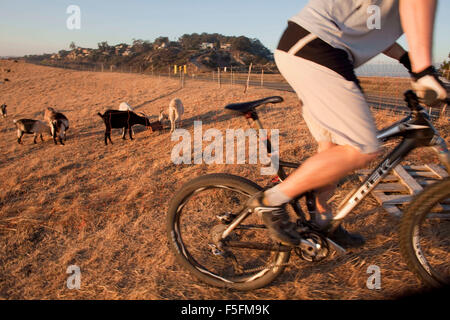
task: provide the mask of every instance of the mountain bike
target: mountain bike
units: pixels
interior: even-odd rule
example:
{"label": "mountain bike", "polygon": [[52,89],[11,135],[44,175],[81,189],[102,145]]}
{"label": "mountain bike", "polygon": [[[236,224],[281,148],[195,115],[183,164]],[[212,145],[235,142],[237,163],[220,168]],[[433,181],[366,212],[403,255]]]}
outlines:
{"label": "mountain bike", "polygon": [[[302,259],[314,263],[324,260],[335,252],[343,255],[346,250],[328,238],[311,222],[315,209],[314,191],[306,192],[288,203],[297,216],[297,230],[301,237],[301,243],[295,247],[283,245],[272,240],[257,214],[253,214],[246,206],[247,199],[264,188],[243,177],[229,174],[217,173],[198,177],[184,184],[174,195],[170,202],[166,221],[170,247],[180,264],[199,279],[211,285],[241,290],[250,290],[263,287],[280,275],[288,264],[292,251]],[[413,199],[402,215],[399,229],[401,253],[408,266],[425,284],[436,287],[450,283],[450,179],[446,178],[427,187]],[[420,147],[431,147],[436,151],[442,164],[450,171],[450,155],[445,141],[434,127],[425,108],[421,106],[417,97],[412,91],[406,91],[405,101],[410,110],[405,118],[378,132],[378,138],[382,143],[395,138],[401,138],[399,142],[363,182],[342,201],[332,221],[332,228],[337,228],[343,220],[376,186],[394,168],[413,150]],[[242,115],[258,128],[263,129],[255,108],[270,103],[279,103],[283,101],[282,97],[274,96],[255,101],[228,105],[226,109]],[[279,159],[277,177],[267,185],[272,186],[288,177],[285,169],[299,167],[299,163],[286,162]],[[267,152],[272,152],[270,141],[266,140]]]}

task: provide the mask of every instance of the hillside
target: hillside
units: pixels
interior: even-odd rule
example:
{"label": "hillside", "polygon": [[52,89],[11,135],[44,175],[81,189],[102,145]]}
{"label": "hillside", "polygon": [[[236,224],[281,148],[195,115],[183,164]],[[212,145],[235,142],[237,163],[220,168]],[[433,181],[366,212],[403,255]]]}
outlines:
{"label": "hillside", "polygon": [[[302,161],[315,152],[315,145],[301,116],[301,106],[294,93],[252,88],[244,95],[242,86],[223,85],[221,89],[214,83],[190,81],[180,90],[178,80],[136,74],[85,72],[38,66],[21,62],[0,61],[0,70],[7,68],[10,82],[0,85],[0,103],[8,104],[8,118],[0,120],[0,279],[0,299],[298,299],[388,299],[420,288],[421,284],[407,268],[400,255],[397,240],[397,220],[387,214],[371,196],[344,223],[349,230],[361,232],[367,239],[367,245],[342,257],[329,259],[317,264],[310,264],[292,256],[292,264],[271,286],[251,292],[238,292],[210,287],[193,278],[176,262],[167,245],[165,218],[169,200],[180,186],[194,177],[207,173],[226,172],[244,176],[264,186],[270,179],[259,174],[259,165],[175,165],[169,160],[174,144],[168,132],[152,133],[137,127],[134,141],[121,141],[118,130],[112,133],[113,145],[104,146],[104,124],[96,114],[108,108],[115,108],[124,101],[153,117],[176,96],[184,102],[183,127],[193,134],[193,120],[203,120],[204,130],[213,127],[223,131],[229,128],[248,128],[245,119],[231,116],[222,109],[227,104],[281,94],[285,100],[282,104],[261,108],[261,121],[266,127],[280,130],[280,153],[285,160]],[[12,119],[25,118],[42,119],[44,107],[52,106],[66,114],[71,123],[66,146],[55,146],[49,137],[34,146],[31,135],[24,136],[24,145],[18,145]],[[368,290],[366,286],[369,265],[379,265],[382,273],[382,290]],[[66,288],[67,268],[70,264],[81,267],[81,290],[70,290]],[[437,163],[437,158],[427,148],[408,156],[408,163]],[[379,128],[399,118],[384,110],[375,115]],[[436,122],[444,138],[449,142],[448,122]],[[350,180],[338,194],[338,198],[354,187]]]}
{"label": "hillside", "polygon": [[159,37],[153,42],[141,40],[134,40],[132,44],[124,44],[110,45],[106,42],[99,43],[97,49],[78,47],[72,42],[70,51],[62,50],[55,54],[37,55],[24,57],[31,62],[37,62],[47,65],[86,66],[101,65],[105,68],[112,70],[122,68],[138,70],[142,72],[168,72],[169,67],[186,65],[192,73],[213,70],[225,67],[244,68],[251,63],[256,66],[265,67],[267,71],[275,68],[272,54],[258,39],[250,39],[244,36],[236,37],[230,37],[217,34],[203,34],[184,35],[176,41],[171,41],[166,37]]}

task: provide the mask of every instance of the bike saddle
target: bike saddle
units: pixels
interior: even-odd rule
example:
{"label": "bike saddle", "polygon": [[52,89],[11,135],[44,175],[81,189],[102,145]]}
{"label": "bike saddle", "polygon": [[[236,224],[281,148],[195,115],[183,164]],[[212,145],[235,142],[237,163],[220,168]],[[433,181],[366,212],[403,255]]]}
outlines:
{"label": "bike saddle", "polygon": [[230,105],[225,106],[225,109],[230,110],[236,112],[247,113],[251,111],[255,108],[261,105],[263,105],[269,103],[279,103],[284,101],[282,97],[278,96],[271,96],[273,97],[269,97],[262,99],[248,102],[240,103],[228,104]]}

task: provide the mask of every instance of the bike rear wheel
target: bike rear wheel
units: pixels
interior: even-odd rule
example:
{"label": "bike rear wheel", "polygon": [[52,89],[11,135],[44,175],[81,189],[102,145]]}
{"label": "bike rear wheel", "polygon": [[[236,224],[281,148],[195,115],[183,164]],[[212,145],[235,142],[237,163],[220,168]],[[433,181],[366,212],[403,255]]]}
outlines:
{"label": "bike rear wheel", "polygon": [[427,285],[433,287],[439,287],[450,285],[450,177],[433,184],[426,188],[417,196],[414,199],[405,211],[400,224],[400,246],[401,252],[406,261],[409,268]]}
{"label": "bike rear wheel", "polygon": [[214,286],[231,288],[239,290],[253,290],[267,285],[282,273],[290,257],[290,250],[280,251],[278,245],[271,240],[269,233],[260,220],[258,216],[252,214],[237,226],[228,237],[223,247],[216,245],[223,232],[242,210],[250,196],[261,190],[258,185],[244,178],[228,174],[210,174],[195,179],[187,183],[175,194],[170,204],[167,219],[167,230],[169,238],[170,247],[180,263],[191,273],[201,280]]}

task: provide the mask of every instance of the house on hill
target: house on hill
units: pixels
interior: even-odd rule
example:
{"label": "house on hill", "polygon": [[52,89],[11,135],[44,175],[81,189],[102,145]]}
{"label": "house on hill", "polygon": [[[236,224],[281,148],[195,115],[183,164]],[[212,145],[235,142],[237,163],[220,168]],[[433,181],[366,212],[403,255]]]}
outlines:
{"label": "house on hill", "polygon": [[132,53],[133,52],[129,49],[128,49],[122,53],[122,56],[130,56]]}
{"label": "house on hill", "polygon": [[86,57],[91,55],[92,51],[92,49],[82,49],[81,54],[83,57]]}
{"label": "house on hill", "polygon": [[209,49],[214,49],[214,43],[204,42],[203,42],[200,47],[202,50]]}
{"label": "house on hill", "polygon": [[231,46],[232,47],[230,43],[224,43],[226,44],[221,44],[220,48],[223,50],[231,50]]}
{"label": "house on hill", "polygon": [[75,51],[71,51],[67,56],[67,58],[71,60],[75,60],[77,57],[77,52]]}
{"label": "house on hill", "polygon": [[124,55],[124,53],[128,51],[131,52],[130,50],[130,46],[126,44],[119,44],[115,46],[114,47],[114,54],[117,55]]}
{"label": "house on hill", "polygon": [[91,55],[93,51],[92,49],[78,47],[70,52],[67,56],[68,59],[74,60],[78,58],[80,58],[87,57]]}
{"label": "house on hill", "polygon": [[166,42],[164,42],[160,44],[154,44],[154,48],[158,50],[161,49],[163,49],[169,46],[168,45]]}

